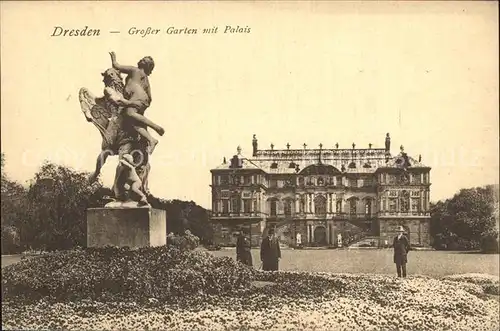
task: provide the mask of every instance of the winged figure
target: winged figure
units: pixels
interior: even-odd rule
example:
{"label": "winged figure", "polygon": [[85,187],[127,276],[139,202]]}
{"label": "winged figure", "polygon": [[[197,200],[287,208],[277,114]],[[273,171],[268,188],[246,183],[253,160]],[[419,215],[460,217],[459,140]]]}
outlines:
{"label": "winged figure", "polygon": [[79,92],[79,99],[82,111],[87,121],[95,125],[102,137],[101,151],[97,157],[95,170],[88,180],[92,183],[96,181],[104,164],[109,156],[118,155],[120,160],[116,171],[115,180],[113,186],[114,198],[121,201],[127,201],[127,185],[123,173],[126,169],[123,165],[124,156],[132,156],[135,169],[141,181],[140,190],[145,194],[149,194],[148,185],[148,178],[150,167],[148,153],[147,154],[148,143],[146,139],[140,136],[129,121],[120,113],[121,107],[133,107],[135,102],[127,100],[123,97],[124,85],[122,78],[118,70],[111,68],[102,73],[105,93],[102,97],[97,97],[90,92],[87,88],[81,88]]}

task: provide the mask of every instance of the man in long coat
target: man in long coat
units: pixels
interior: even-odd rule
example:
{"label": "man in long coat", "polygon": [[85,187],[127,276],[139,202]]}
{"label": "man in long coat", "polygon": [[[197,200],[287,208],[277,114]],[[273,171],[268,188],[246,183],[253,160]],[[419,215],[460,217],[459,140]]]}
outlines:
{"label": "man in long coat", "polygon": [[406,277],[407,272],[406,274],[407,255],[410,249],[410,245],[408,239],[404,234],[405,232],[404,228],[401,226],[397,228],[398,235],[393,239],[394,255],[394,262],[396,265],[397,273],[398,277]]}
{"label": "man in long coat", "polygon": [[250,239],[246,230],[242,230],[241,232],[240,230],[237,240],[236,250],[237,256],[237,261],[238,261],[249,266],[253,265],[252,261],[251,250],[251,243]]}
{"label": "man in long coat", "polygon": [[268,236],[263,239],[261,245],[260,255],[262,263],[262,269],[265,271],[277,271],[278,269],[279,259],[281,258],[281,254],[280,247],[278,239],[274,236],[274,229],[270,228],[268,232]]}

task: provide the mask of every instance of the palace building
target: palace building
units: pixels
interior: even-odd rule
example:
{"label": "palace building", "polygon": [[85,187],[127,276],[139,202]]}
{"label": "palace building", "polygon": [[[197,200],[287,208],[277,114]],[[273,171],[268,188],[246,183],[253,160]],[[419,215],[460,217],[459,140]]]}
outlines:
{"label": "palace building", "polygon": [[236,148],[238,153],[211,171],[212,179],[212,213],[211,218],[215,231],[215,243],[221,245],[234,245],[236,240],[233,233],[245,227],[250,230],[253,245],[257,246],[266,230],[274,227],[281,241],[294,247],[298,233],[302,246],[337,246],[369,240],[370,245],[381,246],[391,244],[397,227],[403,225],[413,246],[430,247],[430,215],[429,210],[430,168],[421,163],[421,156],[417,160],[408,155],[402,145],[397,156],[390,153],[391,140],[387,133],[384,148],[376,148],[369,144],[367,148],[359,148],[353,143],[352,148],[342,149],[337,143],[334,148],[325,148],[320,143],[319,148],[309,149],[305,143],[301,149],[291,149],[289,144],[283,149],[277,149],[271,144],[270,149],[259,149],[257,139],[254,134],[252,156],[244,156],[240,147]]}

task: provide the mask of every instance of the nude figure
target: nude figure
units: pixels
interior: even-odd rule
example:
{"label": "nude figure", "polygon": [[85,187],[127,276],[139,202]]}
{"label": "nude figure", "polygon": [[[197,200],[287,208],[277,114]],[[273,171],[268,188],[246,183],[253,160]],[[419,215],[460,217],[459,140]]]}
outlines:
{"label": "nude figure", "polygon": [[144,111],[149,107],[152,100],[151,95],[151,89],[149,83],[148,76],[151,74],[154,67],[154,62],[152,58],[148,56],[139,61],[137,67],[131,66],[126,66],[118,64],[116,60],[116,56],[114,52],[110,52],[113,68],[117,70],[121,73],[127,74],[126,83],[124,93],[124,99],[118,101],[119,105],[123,106],[122,113],[125,117],[132,119],[134,124],[133,127],[139,134],[148,140],[149,144],[148,153],[151,154],[154,150],[158,142],[147,130],[144,125],[150,127],[154,130],[161,136],[166,132],[162,127],[143,116]]}
{"label": "nude figure", "polygon": [[124,154],[121,160],[119,161],[121,166],[123,167],[123,179],[121,182],[130,186],[130,190],[139,196],[138,206],[143,206],[148,204],[146,195],[141,191],[142,182],[135,169],[133,157],[129,154]]}

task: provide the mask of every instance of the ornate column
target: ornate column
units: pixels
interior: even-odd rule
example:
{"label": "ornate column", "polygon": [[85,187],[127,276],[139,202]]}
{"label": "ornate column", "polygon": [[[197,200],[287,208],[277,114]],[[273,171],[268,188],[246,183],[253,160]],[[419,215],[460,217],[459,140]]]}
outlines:
{"label": "ornate column", "polygon": [[310,229],[308,224],[306,222],[307,237],[307,242],[310,243]]}
{"label": "ornate column", "polygon": [[314,194],[311,194],[311,213],[314,213],[315,207],[314,198]]}

